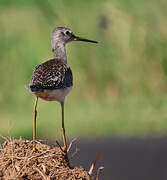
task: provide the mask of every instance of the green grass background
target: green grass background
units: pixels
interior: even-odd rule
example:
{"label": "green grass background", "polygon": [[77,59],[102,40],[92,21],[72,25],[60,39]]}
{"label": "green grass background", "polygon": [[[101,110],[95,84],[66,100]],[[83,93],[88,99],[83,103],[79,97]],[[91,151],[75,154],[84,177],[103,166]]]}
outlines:
{"label": "green grass background", "polygon": [[[32,116],[34,96],[29,93],[24,87],[28,84],[32,74],[33,68],[38,64],[52,58],[51,45],[50,39],[53,28],[57,26],[62,26],[69,27],[76,34],[86,38],[99,41],[99,45],[80,42],[74,42],[67,45],[67,50],[68,64],[72,67],[74,78],[74,85],[73,89],[66,99],[65,110],[65,121],[67,136],[71,138],[76,137],[132,136],[163,135],[167,133],[167,10],[167,2],[163,0],[158,1],[154,0],[145,1],[141,0],[102,0],[83,0],[19,0],[15,1],[9,0],[0,0],[0,125],[0,134],[4,136],[10,136],[27,138],[31,138],[32,134]],[[56,102],[47,102],[40,100],[38,106],[38,137],[46,139],[51,138],[60,137],[61,131],[61,112],[60,105]]]}

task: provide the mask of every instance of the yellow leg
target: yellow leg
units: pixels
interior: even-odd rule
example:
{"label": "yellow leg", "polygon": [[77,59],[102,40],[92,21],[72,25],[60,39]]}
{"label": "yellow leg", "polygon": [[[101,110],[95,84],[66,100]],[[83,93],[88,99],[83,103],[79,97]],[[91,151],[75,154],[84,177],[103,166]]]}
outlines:
{"label": "yellow leg", "polygon": [[62,114],[62,133],[64,146],[65,152],[67,152],[67,148],[66,137],[65,133],[64,120],[64,102],[61,102]]}
{"label": "yellow leg", "polygon": [[38,97],[36,97],[34,105],[33,119],[33,152],[37,151],[36,150],[36,141],[35,143],[36,137],[36,123],[37,113],[37,109]]}

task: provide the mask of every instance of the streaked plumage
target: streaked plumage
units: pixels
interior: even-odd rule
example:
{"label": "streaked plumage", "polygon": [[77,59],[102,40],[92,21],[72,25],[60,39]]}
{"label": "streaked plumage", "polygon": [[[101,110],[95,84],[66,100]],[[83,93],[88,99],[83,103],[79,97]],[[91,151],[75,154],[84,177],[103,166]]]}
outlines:
{"label": "streaked plumage", "polygon": [[52,59],[42,64],[37,66],[34,71],[29,87],[32,93],[41,98],[48,101],[57,101],[61,102],[64,101],[65,98],[72,88],[73,83],[73,79],[72,72],[70,68],[67,64],[63,62],[59,59]]}
{"label": "streaked plumage", "polygon": [[62,89],[67,87],[71,87],[73,85],[73,81],[72,72],[69,66],[58,59],[52,59],[42,64],[37,66],[34,71],[30,84],[30,88],[32,92],[45,90]]}

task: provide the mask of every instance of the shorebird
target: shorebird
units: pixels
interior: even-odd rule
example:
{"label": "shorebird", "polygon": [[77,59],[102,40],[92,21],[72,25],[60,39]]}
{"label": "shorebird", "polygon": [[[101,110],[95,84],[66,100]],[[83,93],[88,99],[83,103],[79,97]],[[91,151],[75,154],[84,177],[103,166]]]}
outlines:
{"label": "shorebird", "polygon": [[70,68],[67,64],[67,60],[66,51],[65,47],[66,43],[73,41],[83,41],[93,43],[97,43],[97,41],[90,40],[79,37],[74,35],[74,33],[68,28],[62,27],[58,27],[53,30],[51,42],[53,55],[53,59],[51,59],[37,66],[34,71],[28,88],[32,94],[36,96],[34,105],[33,120],[33,152],[36,151],[36,142],[35,144],[36,136],[36,128],[37,108],[38,98],[40,98],[47,101],[57,101],[61,104],[62,114],[62,134],[65,152],[67,152],[67,145],[65,132],[64,119],[64,106],[65,98],[70,91],[71,91],[73,84],[73,77],[72,72]]}

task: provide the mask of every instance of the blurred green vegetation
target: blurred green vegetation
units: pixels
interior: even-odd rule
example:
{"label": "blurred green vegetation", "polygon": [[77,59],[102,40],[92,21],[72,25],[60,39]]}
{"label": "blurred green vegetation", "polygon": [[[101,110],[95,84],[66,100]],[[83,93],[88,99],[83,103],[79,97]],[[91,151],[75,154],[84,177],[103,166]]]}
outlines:
{"label": "blurred green vegetation", "polygon": [[[0,119],[1,127],[0,134],[18,137],[31,138],[32,130],[32,113],[34,97],[26,90],[25,85],[28,85],[34,66],[52,58],[51,45],[50,41],[53,28],[57,26],[62,26],[69,27],[76,34],[86,38],[99,41],[98,45],[80,42],[74,42],[67,45],[68,64],[72,67],[74,78],[74,86],[72,91],[67,98],[65,108],[65,119],[66,129],[68,137],[105,136],[112,136],[116,135],[125,136],[143,136],[152,134],[157,135],[165,134],[167,129],[167,33],[166,29],[167,25],[167,4],[165,0],[152,0],[148,1],[138,0],[102,0],[83,1],[81,0],[44,0],[30,0],[26,1],[20,0],[15,1],[9,0],[0,0],[0,98]],[[38,136],[41,138],[48,138],[60,136],[61,116],[60,105],[55,102],[45,102],[41,100],[38,107]]]}

